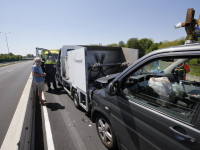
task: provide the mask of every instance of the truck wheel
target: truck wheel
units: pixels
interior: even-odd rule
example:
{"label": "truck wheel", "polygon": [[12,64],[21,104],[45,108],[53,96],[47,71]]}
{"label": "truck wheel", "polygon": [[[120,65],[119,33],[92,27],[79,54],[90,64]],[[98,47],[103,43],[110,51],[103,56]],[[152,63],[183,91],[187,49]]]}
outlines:
{"label": "truck wheel", "polygon": [[73,96],[73,98],[74,104],[76,108],[80,108],[79,100],[77,92],[75,92]]}
{"label": "truck wheel", "polygon": [[109,149],[113,150],[117,149],[117,142],[115,134],[113,129],[107,118],[102,115],[98,115],[96,121],[96,126],[97,132],[101,140],[105,147],[107,147]]}

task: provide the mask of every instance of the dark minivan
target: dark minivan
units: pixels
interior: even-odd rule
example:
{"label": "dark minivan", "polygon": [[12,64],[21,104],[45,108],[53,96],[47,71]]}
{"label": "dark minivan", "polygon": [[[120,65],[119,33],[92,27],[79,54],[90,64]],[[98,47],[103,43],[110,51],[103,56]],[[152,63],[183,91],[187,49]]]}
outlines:
{"label": "dark minivan", "polygon": [[200,66],[200,43],[196,43],[186,45],[168,48],[154,51],[146,55],[135,62],[125,70],[119,74],[115,75],[111,75],[103,78],[104,81],[101,85],[105,87],[94,90],[91,97],[92,101],[92,105],[91,117],[92,121],[96,121],[97,132],[103,144],[109,149],[134,150],[152,150],[156,149],[171,150],[188,150],[186,149],[200,150]]}

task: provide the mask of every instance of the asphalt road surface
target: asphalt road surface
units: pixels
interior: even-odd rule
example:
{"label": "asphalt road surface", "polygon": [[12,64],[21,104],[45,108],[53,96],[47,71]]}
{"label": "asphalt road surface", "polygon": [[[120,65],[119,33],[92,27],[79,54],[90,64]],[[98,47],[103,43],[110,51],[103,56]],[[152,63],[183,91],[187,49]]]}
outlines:
{"label": "asphalt road surface", "polygon": [[[55,91],[49,92],[47,90],[47,86],[45,86],[46,90],[45,88],[44,96],[47,101],[47,105],[46,106],[50,123],[53,140],[55,150],[81,150],[79,149],[86,150],[106,150],[106,147],[103,145],[98,136],[95,123],[91,123],[89,116],[90,117],[84,110],[75,108],[72,100],[62,88],[58,88],[61,90],[58,92],[53,92]],[[44,136],[44,147],[46,150],[48,140],[45,140],[49,138]]]}
{"label": "asphalt road surface", "polygon": [[[55,150],[78,150],[82,149],[93,150],[106,150],[106,148],[101,142],[96,131],[96,125],[90,121],[90,116],[86,114],[84,110],[80,109],[76,109],[72,100],[61,87],[58,92],[47,92],[47,87],[45,84],[45,90],[44,95],[47,102],[47,106],[46,106],[50,123],[53,141]],[[0,128],[0,145],[2,145],[5,136],[9,127],[11,121],[16,109],[29,76],[31,72],[33,61],[30,61],[12,65],[3,67],[0,68]],[[43,136],[38,138],[43,139],[40,141],[45,143],[42,149],[47,149],[48,137],[45,136],[46,131],[44,127],[42,128],[35,128],[36,131],[42,132],[41,129],[43,129]],[[36,122],[37,124],[37,117]],[[35,110],[38,111],[38,109]]]}
{"label": "asphalt road surface", "polygon": [[2,145],[3,141],[8,129],[11,122],[13,116],[17,107],[19,101],[21,97],[21,95],[23,91],[29,76],[30,75],[33,62],[34,61],[26,61],[28,62],[24,62],[7,66],[3,67],[0,67],[0,145]]}

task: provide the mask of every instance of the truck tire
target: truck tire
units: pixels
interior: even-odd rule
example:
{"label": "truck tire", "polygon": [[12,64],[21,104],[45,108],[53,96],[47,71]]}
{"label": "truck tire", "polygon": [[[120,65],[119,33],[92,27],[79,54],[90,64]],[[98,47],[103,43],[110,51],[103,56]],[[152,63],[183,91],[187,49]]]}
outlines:
{"label": "truck tire", "polygon": [[96,119],[96,127],[98,135],[101,141],[104,145],[106,147],[111,150],[115,150],[118,149],[117,142],[116,138],[115,133],[110,123],[106,117],[100,114],[99,114]]}
{"label": "truck tire", "polygon": [[79,99],[77,92],[75,90],[73,97],[74,104],[76,108],[80,108]]}

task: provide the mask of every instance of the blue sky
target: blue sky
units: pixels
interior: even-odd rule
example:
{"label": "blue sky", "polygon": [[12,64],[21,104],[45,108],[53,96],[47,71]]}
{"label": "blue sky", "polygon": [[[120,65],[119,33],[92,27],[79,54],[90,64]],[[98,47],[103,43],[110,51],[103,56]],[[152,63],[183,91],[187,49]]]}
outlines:
{"label": "blue sky", "polygon": [[[125,42],[130,38],[135,37],[140,38],[151,38],[155,42],[167,40],[171,41],[187,35],[186,34],[184,28],[178,29],[175,30],[173,26],[178,23],[186,21],[185,20],[187,8],[195,8],[195,18],[198,19],[200,11],[199,0],[139,0],[136,1],[132,0],[0,0],[0,32],[12,32],[7,34],[10,51],[15,54],[25,55],[27,53],[35,54],[35,47],[40,47],[50,49],[57,49],[63,46],[61,45],[84,44],[97,44],[101,43],[105,45],[112,43],[117,43],[121,40]],[[4,34],[0,34],[0,53],[6,53],[8,52]]]}

